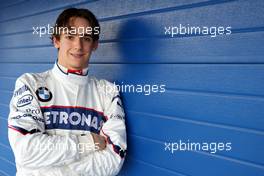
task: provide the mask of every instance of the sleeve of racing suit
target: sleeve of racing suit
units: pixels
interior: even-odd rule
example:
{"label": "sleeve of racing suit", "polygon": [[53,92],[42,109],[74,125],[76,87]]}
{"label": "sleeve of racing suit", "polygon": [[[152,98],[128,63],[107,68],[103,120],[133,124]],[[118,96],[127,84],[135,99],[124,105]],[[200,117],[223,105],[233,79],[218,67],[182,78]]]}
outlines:
{"label": "sleeve of racing suit", "polygon": [[42,167],[59,166],[67,164],[77,160],[83,156],[87,156],[88,152],[86,153],[79,147],[79,143],[82,142],[93,143],[92,136],[79,136],[73,135],[63,136],[53,135],[49,135],[45,133],[45,121],[42,115],[38,101],[36,95],[31,86],[27,83],[31,81],[26,79],[22,76],[17,79],[14,94],[11,100],[10,105],[10,112],[8,120],[8,128],[9,140],[15,156],[16,162],[19,166],[21,166],[34,169],[38,169]]}
{"label": "sleeve of racing suit", "polygon": [[107,145],[105,149],[101,151],[96,151],[90,154],[81,160],[77,162],[73,163],[67,166],[72,170],[82,175],[91,175],[98,176],[105,175],[103,176],[113,175],[117,175],[121,168],[123,164],[126,153],[127,146],[126,139],[126,130],[124,117],[125,115],[123,108],[122,101],[116,88],[115,93],[110,96],[105,97],[106,107],[104,114],[109,118],[104,124],[101,130],[100,134],[106,137]]}

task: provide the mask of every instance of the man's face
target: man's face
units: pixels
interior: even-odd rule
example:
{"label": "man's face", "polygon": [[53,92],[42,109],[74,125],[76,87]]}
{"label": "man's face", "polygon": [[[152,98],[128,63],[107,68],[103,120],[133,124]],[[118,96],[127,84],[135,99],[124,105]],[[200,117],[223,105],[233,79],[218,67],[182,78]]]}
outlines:
{"label": "man's face", "polygon": [[[59,49],[58,52],[58,63],[63,66],[69,69],[78,70],[82,69],[88,66],[89,59],[93,50],[95,50],[98,46],[98,41],[93,41],[92,37],[83,33],[87,27],[90,28],[90,25],[88,21],[84,18],[77,17],[74,17],[70,18],[70,23],[69,23],[72,28],[69,29],[70,32],[73,28],[75,28],[78,34],[77,34],[66,32],[61,34],[59,40],[54,37],[54,46]],[[85,29],[83,30],[79,30],[81,32],[79,33],[78,33],[78,29]]]}

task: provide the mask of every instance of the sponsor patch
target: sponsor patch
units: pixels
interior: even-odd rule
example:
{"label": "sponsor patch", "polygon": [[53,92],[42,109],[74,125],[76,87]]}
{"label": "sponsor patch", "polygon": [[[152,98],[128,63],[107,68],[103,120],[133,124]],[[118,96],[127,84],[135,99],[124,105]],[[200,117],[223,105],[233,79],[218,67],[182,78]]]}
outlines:
{"label": "sponsor patch", "polygon": [[122,115],[116,114],[117,115],[112,114],[110,117],[110,119],[115,119],[124,120],[124,117]]}
{"label": "sponsor patch", "polygon": [[28,108],[27,110],[26,108],[26,112],[29,113],[36,114],[40,114],[41,110],[39,109],[32,109]]}
{"label": "sponsor patch", "polygon": [[14,92],[13,96],[15,97],[22,94],[23,93],[29,90],[28,86],[27,85],[23,85],[23,86],[16,90]]}
{"label": "sponsor patch", "polygon": [[41,87],[37,89],[36,94],[38,98],[39,101],[46,102],[50,101],[52,98],[52,94],[49,90],[49,89],[45,87]]}
{"label": "sponsor patch", "polygon": [[46,130],[53,129],[61,129],[78,130],[82,130],[94,132],[94,133],[99,134],[103,124],[106,120],[103,114],[94,110],[88,108],[80,107],[63,107],[57,106],[59,107],[53,106],[55,107],[41,107],[41,110],[43,114],[45,121],[45,128]]}
{"label": "sponsor patch", "polygon": [[17,103],[17,107],[21,107],[25,106],[29,104],[31,104],[32,100],[33,100],[33,96],[29,94],[27,94],[18,99]]}
{"label": "sponsor patch", "polygon": [[33,119],[33,120],[42,122],[43,124],[45,122],[43,118],[38,117],[31,114],[21,114],[23,115],[18,115],[10,118],[16,120],[22,118],[28,118],[26,117],[31,118]]}

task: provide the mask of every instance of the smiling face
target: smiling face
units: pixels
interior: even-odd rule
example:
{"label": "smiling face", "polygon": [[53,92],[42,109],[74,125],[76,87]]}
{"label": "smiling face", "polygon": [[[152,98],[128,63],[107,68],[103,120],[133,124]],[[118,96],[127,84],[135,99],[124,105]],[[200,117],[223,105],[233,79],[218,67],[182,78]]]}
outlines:
{"label": "smiling face", "polygon": [[[58,39],[54,37],[53,40],[54,46],[59,49],[58,52],[58,63],[63,66],[69,69],[76,70],[80,70],[87,67],[92,51],[94,51],[98,46],[98,41],[93,41],[92,37],[90,35],[83,33],[74,34],[69,32],[65,32],[61,34],[59,39]],[[85,18],[77,17],[73,17],[69,19],[69,24],[72,28],[70,29],[75,28],[78,33],[78,30],[79,29],[85,29],[90,28],[90,24],[89,23]],[[81,32],[86,31],[84,30],[79,30]]]}

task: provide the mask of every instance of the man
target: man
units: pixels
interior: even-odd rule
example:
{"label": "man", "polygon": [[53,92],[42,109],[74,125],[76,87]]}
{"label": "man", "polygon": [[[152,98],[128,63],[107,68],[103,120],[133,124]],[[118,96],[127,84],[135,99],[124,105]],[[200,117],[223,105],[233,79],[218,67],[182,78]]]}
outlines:
{"label": "man", "polygon": [[98,47],[99,32],[100,30],[98,22],[94,15],[86,9],[82,9],[70,8],[63,11],[57,19],[54,32],[51,38],[55,46],[58,50],[58,60],[52,69],[42,73],[33,74],[26,73],[17,79],[14,94],[10,104],[10,112],[8,121],[9,127],[9,137],[10,143],[15,155],[17,170],[17,176],[61,176],[116,175],[120,170],[123,163],[126,150],[126,133],[123,106],[117,88],[111,83],[105,80],[100,80],[88,75],[88,62],[92,52]]}

